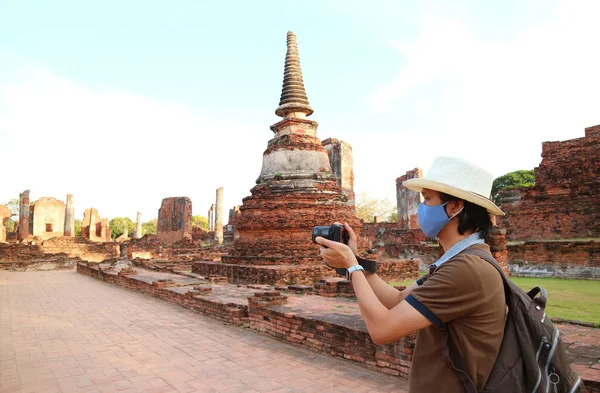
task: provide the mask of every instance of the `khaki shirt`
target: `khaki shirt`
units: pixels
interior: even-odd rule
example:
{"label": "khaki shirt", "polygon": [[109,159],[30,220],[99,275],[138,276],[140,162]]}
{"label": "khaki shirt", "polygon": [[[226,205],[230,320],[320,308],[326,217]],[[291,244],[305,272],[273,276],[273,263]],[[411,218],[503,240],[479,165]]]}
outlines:
{"label": "khaki shirt", "polygon": [[[409,379],[409,392],[414,393],[436,392],[443,393],[462,393],[463,389],[454,371],[449,368],[443,355],[444,339],[437,326],[449,323],[449,331],[465,363],[469,375],[479,390],[483,389],[492,369],[503,338],[506,312],[505,299],[502,278],[498,272],[491,264],[477,256],[465,254],[459,254],[444,263],[422,281],[422,285],[415,289],[406,297],[406,301],[431,321],[432,325],[418,332]],[[470,247],[489,251],[488,244],[477,244]]]}

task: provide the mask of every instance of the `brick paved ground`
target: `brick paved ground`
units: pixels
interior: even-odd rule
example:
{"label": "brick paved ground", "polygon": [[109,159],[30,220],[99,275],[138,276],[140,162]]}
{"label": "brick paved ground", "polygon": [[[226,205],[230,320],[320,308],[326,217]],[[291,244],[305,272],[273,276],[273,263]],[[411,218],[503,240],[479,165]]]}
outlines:
{"label": "brick paved ground", "polygon": [[368,370],[362,366],[316,354],[237,327],[231,327],[167,302],[120,288],[71,271],[49,271],[24,273],[0,272],[0,393],[17,392],[51,393],[55,392],[325,392],[404,392],[406,387],[402,380]]}

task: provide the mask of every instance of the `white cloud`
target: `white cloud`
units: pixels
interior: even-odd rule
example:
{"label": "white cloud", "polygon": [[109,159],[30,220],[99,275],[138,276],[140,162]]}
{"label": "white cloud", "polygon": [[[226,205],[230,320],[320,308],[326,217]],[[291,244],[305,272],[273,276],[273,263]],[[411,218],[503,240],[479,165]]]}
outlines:
{"label": "white cloud", "polygon": [[226,221],[227,211],[247,196],[260,172],[261,155],[269,138],[263,129],[258,130],[229,119],[214,119],[181,103],[169,102],[123,91],[97,91],[60,77],[42,67],[18,68],[10,80],[0,81],[0,146],[3,152],[4,179],[0,192],[0,203],[15,198],[25,189],[31,189],[32,201],[47,195],[64,200],[67,193],[73,193],[77,217],[81,217],[85,208],[96,207],[102,217],[127,216],[135,220],[136,211],[142,211],[144,220],[156,217],[163,197],[186,196],[191,198],[195,214],[206,215],[210,204],[214,203],[216,187],[224,187],[224,212]]}
{"label": "white cloud", "polygon": [[[506,42],[488,42],[473,34],[469,26],[458,19],[452,19],[439,14],[423,14],[419,37],[406,41],[390,41],[390,45],[401,54],[406,62],[395,79],[377,89],[366,99],[373,113],[395,113],[401,98],[403,103],[412,102],[413,110],[423,117],[426,110],[437,127],[415,135],[405,141],[405,149],[412,145],[420,150],[420,161],[430,163],[435,156],[443,154],[459,156],[485,166],[496,176],[512,170],[532,168],[539,165],[542,141],[576,139],[584,135],[584,127],[600,123],[598,92],[600,88],[600,53],[597,49],[600,26],[594,21],[600,10],[600,3],[593,1],[559,2],[552,17],[521,31],[517,38]],[[422,89],[432,81],[444,87],[423,103]],[[439,106],[430,104],[437,99]]]}

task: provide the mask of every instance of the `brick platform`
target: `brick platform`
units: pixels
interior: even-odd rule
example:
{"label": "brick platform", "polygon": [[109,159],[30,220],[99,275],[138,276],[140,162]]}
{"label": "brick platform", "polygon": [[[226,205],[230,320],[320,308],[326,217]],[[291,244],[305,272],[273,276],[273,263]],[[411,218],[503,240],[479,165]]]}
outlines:
{"label": "brick platform", "polygon": [[[328,297],[300,294],[311,290],[302,286],[288,287],[289,292],[274,291],[270,286],[239,286],[227,284],[212,284],[195,274],[180,275],[136,269],[137,273],[133,275],[119,274],[113,271],[101,271],[96,265],[78,264],[79,272],[156,296],[228,322],[263,332],[279,339],[319,352],[355,361],[388,374],[404,377],[408,375],[415,338],[410,336],[391,344],[379,346],[372,343],[360,315],[356,301],[343,297]],[[572,362],[592,392],[600,392],[600,355],[598,347],[600,330],[581,326],[558,324],[564,335]],[[339,287],[341,283],[338,278],[332,282]]]}
{"label": "brick platform", "polygon": [[[142,392],[146,393],[193,392],[243,392],[252,393],[315,392],[324,393],[347,392],[406,392],[406,385],[402,380],[366,369],[359,365],[322,355],[297,347],[291,346],[247,329],[236,328],[149,296],[129,291],[68,271],[26,273],[0,272],[0,392],[79,393]],[[191,282],[171,276],[179,284]]]}

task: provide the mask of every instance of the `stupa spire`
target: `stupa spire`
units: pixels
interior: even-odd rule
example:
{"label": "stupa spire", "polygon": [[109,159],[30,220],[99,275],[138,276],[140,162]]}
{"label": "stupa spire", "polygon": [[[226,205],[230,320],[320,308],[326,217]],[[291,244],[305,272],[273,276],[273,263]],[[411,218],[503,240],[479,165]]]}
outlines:
{"label": "stupa spire", "polygon": [[287,34],[287,49],[282,90],[279,106],[275,112],[277,116],[284,117],[302,117],[311,115],[313,111],[309,103],[304,86],[295,34],[291,30]]}

